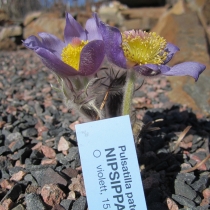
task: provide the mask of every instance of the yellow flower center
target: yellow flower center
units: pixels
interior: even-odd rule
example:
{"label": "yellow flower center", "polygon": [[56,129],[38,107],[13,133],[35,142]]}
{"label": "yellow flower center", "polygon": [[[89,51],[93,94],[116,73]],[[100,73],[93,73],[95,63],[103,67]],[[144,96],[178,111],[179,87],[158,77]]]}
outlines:
{"label": "yellow flower center", "polygon": [[88,42],[89,41],[85,41],[78,39],[80,38],[74,38],[72,41],[72,43],[67,45],[67,46],[63,48],[61,55],[61,60],[65,63],[74,68],[78,71],[79,70],[80,56],[81,52],[83,48]]}
{"label": "yellow flower center", "polygon": [[137,31],[131,30],[132,31],[127,31],[123,33],[122,34],[122,48],[124,52],[125,57],[127,58],[128,64],[133,66],[139,64],[137,65],[150,64],[162,64],[166,58],[168,53],[164,51],[167,43],[165,39],[154,32],[147,33],[147,32],[141,30]]}

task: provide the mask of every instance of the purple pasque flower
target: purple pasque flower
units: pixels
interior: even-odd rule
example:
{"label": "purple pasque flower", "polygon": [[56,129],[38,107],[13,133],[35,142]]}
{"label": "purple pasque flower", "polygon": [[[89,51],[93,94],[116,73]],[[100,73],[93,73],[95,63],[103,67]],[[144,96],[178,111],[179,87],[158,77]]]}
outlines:
{"label": "purple pasque flower", "polygon": [[88,19],[86,23],[85,30],[70,14],[66,13],[66,24],[64,32],[64,42],[59,39],[53,35],[48,33],[38,33],[41,38],[41,42],[36,36],[31,36],[24,41],[23,43],[26,47],[35,51],[40,57],[45,65],[51,70],[59,76],[64,78],[70,76],[77,76],[75,75],[87,76],[91,75],[97,72],[104,58],[105,54],[104,47],[104,43],[98,27],[96,24],[95,17]]}
{"label": "purple pasque flower", "polygon": [[105,45],[105,50],[107,58],[113,63],[118,66],[125,69],[133,69],[140,74],[144,76],[166,75],[169,76],[181,76],[188,75],[192,77],[197,81],[200,74],[204,71],[206,67],[202,64],[195,62],[184,62],[180,64],[170,67],[166,65],[172,58],[175,53],[180,49],[171,43],[167,43],[165,39],[154,32],[149,33],[144,31],[138,30],[132,30],[121,33],[117,28],[107,25],[101,21],[96,17],[96,21],[99,28],[101,32]]}

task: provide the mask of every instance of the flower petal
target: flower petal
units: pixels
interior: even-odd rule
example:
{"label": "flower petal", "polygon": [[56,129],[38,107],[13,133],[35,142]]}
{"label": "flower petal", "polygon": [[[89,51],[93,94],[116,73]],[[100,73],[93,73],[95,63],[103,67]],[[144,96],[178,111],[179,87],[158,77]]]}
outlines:
{"label": "flower petal", "polygon": [[165,59],[164,64],[168,63],[172,58],[175,53],[180,50],[178,47],[170,43],[167,43],[165,50],[167,53],[168,51],[168,54],[166,60]]}
{"label": "flower petal", "polygon": [[89,42],[84,48],[83,47],[80,57],[80,59],[79,74],[83,76],[87,76],[96,73],[100,66],[104,58],[105,54],[104,46],[104,42],[100,40],[97,40]]}
{"label": "flower petal", "polygon": [[85,28],[86,29],[88,33],[87,36],[89,41],[96,40],[102,40],[102,36],[99,29],[99,25],[97,25],[98,19],[97,15],[95,14],[94,13],[94,17],[87,20]]}
{"label": "flower petal", "polygon": [[44,47],[44,46],[39,39],[35,36],[31,36],[29,37],[24,41],[23,42],[24,46],[32,50],[35,50],[40,47]]}
{"label": "flower petal", "polygon": [[120,31],[116,28],[106,25],[102,22],[100,20],[100,29],[105,45],[105,50],[107,57],[109,60],[111,62],[120,67],[125,68],[126,68],[126,59],[124,55],[124,53],[121,46],[122,42],[122,39]]}
{"label": "flower petal", "polygon": [[43,48],[38,48],[38,49],[34,51],[40,56],[44,64],[51,70],[58,75],[64,78],[68,76],[71,76],[78,75],[78,71],[77,71],[72,67],[68,65],[63,62],[54,54],[48,50]]}
{"label": "flower petal", "polygon": [[72,38],[77,37],[81,39],[82,40],[87,40],[87,36],[85,31],[79,23],[68,13],[66,15],[66,25],[64,31],[64,37],[65,43],[70,43],[72,39]]}
{"label": "flower petal", "polygon": [[57,56],[59,57],[57,58],[61,58],[61,54],[64,47],[65,47],[65,43],[63,42],[55,36],[51,34],[42,32],[43,33],[39,33],[39,35],[42,39],[42,42],[46,49],[50,50],[51,52]]}
{"label": "flower petal", "polygon": [[187,75],[193,77],[195,80],[196,82],[198,79],[200,74],[205,70],[206,66],[197,62],[185,62],[176,65],[170,68],[170,70],[166,72],[162,72],[163,75],[172,76],[183,76]]}
{"label": "flower petal", "polygon": [[133,69],[137,72],[143,76],[156,76],[160,74],[162,74],[162,72],[166,72],[170,70],[170,67],[163,65],[149,64],[145,64],[147,65],[143,65],[135,66]]}

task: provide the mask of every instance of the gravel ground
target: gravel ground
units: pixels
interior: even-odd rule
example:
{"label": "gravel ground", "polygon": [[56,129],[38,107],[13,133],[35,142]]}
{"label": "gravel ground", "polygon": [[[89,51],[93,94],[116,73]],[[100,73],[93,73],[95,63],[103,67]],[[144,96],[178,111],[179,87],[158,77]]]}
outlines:
{"label": "gravel ground", "polygon": [[[62,102],[61,96],[51,89],[50,84],[55,84],[56,80],[50,72],[31,51],[24,50],[15,52],[0,52],[0,170],[0,210],[10,209],[17,210],[27,209],[32,210],[45,209],[70,210],[87,210],[87,205],[75,132],[75,124],[83,122],[74,112],[70,112]],[[143,132],[137,148],[147,205],[149,210],[169,209],[202,210],[210,209],[210,192],[209,179],[210,175],[209,144],[210,121],[204,117],[199,119],[189,108],[171,103],[165,94],[171,88],[165,77],[158,77],[146,81],[142,88],[135,93],[133,104],[137,111],[137,118],[147,122],[163,119],[154,123],[152,127],[159,127],[159,130]],[[183,132],[187,127],[188,131],[185,136]]]}

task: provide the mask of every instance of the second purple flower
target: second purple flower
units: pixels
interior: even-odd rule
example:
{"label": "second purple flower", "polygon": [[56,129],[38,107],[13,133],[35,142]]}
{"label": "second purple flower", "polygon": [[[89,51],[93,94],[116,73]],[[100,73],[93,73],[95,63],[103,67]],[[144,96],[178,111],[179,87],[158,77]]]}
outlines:
{"label": "second purple flower", "polygon": [[132,69],[144,76],[166,75],[169,76],[182,76],[187,75],[193,77],[196,81],[201,73],[205,70],[205,66],[197,62],[185,62],[176,65],[172,67],[166,65],[172,58],[175,53],[180,49],[171,43],[167,43],[165,39],[154,32],[147,32],[139,30],[134,30],[126,31],[121,33],[117,28],[107,25],[101,21],[96,17],[97,24],[100,29],[105,45],[105,50],[107,57],[111,62],[120,67],[126,69]]}

